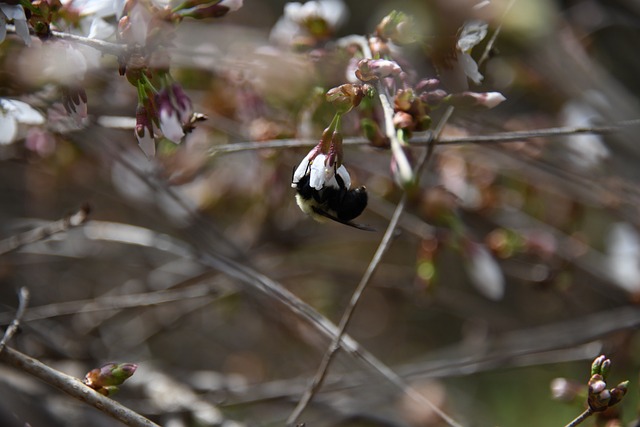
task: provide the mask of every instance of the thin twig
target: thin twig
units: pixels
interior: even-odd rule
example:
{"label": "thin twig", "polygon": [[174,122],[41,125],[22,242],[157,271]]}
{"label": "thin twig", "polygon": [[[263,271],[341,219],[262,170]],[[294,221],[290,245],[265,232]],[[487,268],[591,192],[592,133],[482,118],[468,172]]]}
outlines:
{"label": "thin twig", "polygon": [[0,255],[3,255],[29,244],[35,243],[50,237],[55,234],[63,232],[75,227],[82,225],[87,221],[90,210],[89,205],[85,205],[75,213],[43,226],[35,228],[31,230],[8,238],[0,241]]}
{"label": "thin twig", "polygon": [[127,425],[137,427],[160,427],[148,419],[115,401],[107,397],[100,394],[84,384],[78,379],[51,368],[39,361],[9,347],[6,347],[4,351],[0,354],[0,361],[32,375],[44,382],[55,387],[71,396],[96,408]]}
{"label": "thin twig", "polygon": [[0,341],[0,353],[3,351],[7,343],[13,336],[18,330],[21,321],[24,315],[26,308],[28,305],[30,295],[28,289],[25,287],[21,287],[18,294],[19,302],[18,308],[16,312],[15,316],[6,330],[3,337]]}
{"label": "thin twig", "polygon": [[[68,33],[57,31],[51,31],[50,35],[52,38],[70,41],[82,44],[93,48],[105,54],[110,54],[116,56],[126,53],[128,48],[126,45],[108,42],[102,40],[85,37]],[[14,34],[16,33],[14,25],[6,25],[7,33]],[[31,31],[32,35],[36,33]]]}
{"label": "thin twig", "polygon": [[568,424],[564,427],[574,427],[580,424],[584,421],[594,413],[591,409],[590,407]]}
{"label": "thin twig", "polygon": [[[443,137],[434,142],[437,145],[478,144],[491,144],[523,141],[535,138],[544,138],[585,134],[605,135],[619,132],[625,128],[640,125],[640,119],[622,121],[612,125],[600,126],[559,127],[499,133],[491,135],[481,135],[458,137]],[[210,155],[265,149],[300,148],[311,147],[317,144],[317,140],[297,139],[283,139],[257,142],[244,142],[214,146],[209,151]],[[422,146],[431,144],[434,139],[431,132],[424,135],[415,135],[411,140],[410,146]],[[344,138],[343,145],[367,145],[371,143],[367,138],[356,137],[354,138]]]}
{"label": "thin twig", "polygon": [[389,247],[399,219],[405,207],[407,198],[405,193],[400,201],[388,226],[384,236],[379,246],[361,280],[353,294],[338,326],[338,333],[333,339],[328,350],[325,354],[313,380],[287,421],[287,426],[293,426],[296,422],[310,401],[319,389],[326,376],[329,367],[336,353],[340,348],[340,342],[352,317],[353,313],[359,302],[360,298],[383,257]]}
{"label": "thin twig", "polygon": [[[147,293],[102,296],[98,298],[65,302],[32,307],[22,321],[27,322],[68,315],[113,310],[119,310],[151,306],[190,299],[212,298],[218,298],[224,295],[212,289],[210,284],[198,284],[178,289],[156,291]],[[0,313],[0,324],[6,319],[8,313]]]}
{"label": "thin twig", "polygon": [[506,16],[514,5],[517,0],[511,0],[505,9],[503,13],[498,26],[492,35],[488,42],[482,55],[478,61],[478,68],[489,58],[489,55],[497,39],[497,38],[501,31]]}
{"label": "thin twig", "polygon": [[419,176],[422,170],[427,167],[433,155],[435,147],[440,139],[442,133],[446,124],[450,118],[454,111],[455,107],[451,106],[448,106],[440,120],[437,126],[433,132],[430,136],[431,140],[427,144],[427,150],[423,158],[420,160],[416,169],[416,176]]}

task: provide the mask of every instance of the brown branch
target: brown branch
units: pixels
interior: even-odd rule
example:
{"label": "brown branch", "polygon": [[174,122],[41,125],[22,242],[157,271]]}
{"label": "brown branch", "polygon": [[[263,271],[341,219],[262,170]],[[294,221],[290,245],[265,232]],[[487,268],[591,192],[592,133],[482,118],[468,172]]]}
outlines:
{"label": "brown branch", "polygon": [[516,0],[511,0],[504,10],[504,11],[500,20],[500,23],[492,35],[488,42],[482,55],[478,61],[478,68],[488,59],[492,49],[502,29],[504,21],[507,15],[515,4]]}
{"label": "brown branch", "polygon": [[587,408],[585,411],[568,424],[567,423],[566,427],[574,427],[580,424],[588,418],[595,413],[590,409],[592,408]]}
{"label": "brown branch", "polygon": [[[105,54],[110,54],[116,56],[126,53],[128,49],[126,45],[108,42],[102,40],[85,37],[68,33],[57,31],[50,31],[50,37],[57,39],[70,41],[91,47]],[[14,25],[6,25],[7,33],[12,34],[16,33]],[[32,35],[36,33],[31,31]]]}
{"label": "brown branch", "polygon": [[3,337],[0,341],[0,354],[2,352],[8,342],[18,330],[21,321],[24,314],[29,301],[29,292],[26,287],[22,287],[19,291],[19,303],[17,311],[15,317],[7,328]]}
{"label": "brown branch", "polygon": [[[622,121],[614,124],[605,126],[559,127],[498,133],[491,135],[480,135],[460,137],[444,137],[435,142],[436,145],[477,144],[491,144],[524,141],[536,138],[545,138],[586,134],[604,135],[620,132],[626,128],[640,125],[640,119]],[[311,147],[317,144],[317,140],[293,139],[280,140],[244,142],[214,146],[209,151],[209,155],[229,153],[244,151],[265,149],[298,148]],[[421,135],[415,135],[410,141],[410,146],[420,146],[429,145],[434,139],[431,131]],[[367,145],[371,142],[364,137],[345,138],[343,145]]]}
{"label": "brown branch", "polygon": [[82,225],[87,221],[90,210],[89,205],[85,205],[75,213],[61,219],[23,233],[15,235],[0,241],[0,256],[16,250],[26,245],[38,242],[58,233],[64,232],[72,228]]}
{"label": "brown branch", "polygon": [[83,402],[96,408],[127,425],[137,427],[159,427],[158,425],[132,410],[86,386],[78,379],[51,368],[39,361],[9,347],[5,347],[4,351],[0,355],[0,361],[32,375],[44,382],[58,389]]}
{"label": "brown branch", "polygon": [[[178,289],[156,291],[147,293],[116,295],[110,295],[97,298],[50,304],[30,308],[29,312],[22,318],[26,322],[67,315],[112,310],[118,310],[151,306],[190,299],[198,299],[208,297],[217,298],[224,294],[216,291],[208,284],[198,284]],[[0,313],[0,323],[7,320],[9,313]]]}

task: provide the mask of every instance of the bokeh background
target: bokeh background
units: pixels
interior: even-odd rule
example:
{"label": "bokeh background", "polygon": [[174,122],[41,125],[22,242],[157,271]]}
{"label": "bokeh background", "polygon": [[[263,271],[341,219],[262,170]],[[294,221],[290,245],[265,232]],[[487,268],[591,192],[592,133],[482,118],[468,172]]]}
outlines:
{"label": "bokeh background", "polygon": [[[313,144],[305,148],[274,148],[215,153],[215,146],[281,138],[318,139],[331,117],[316,94],[344,82],[344,61],[320,50],[298,52],[276,44],[270,34],[286,2],[246,0],[243,8],[218,20],[182,22],[171,50],[171,71],[207,118],[179,147],[159,147],[159,157],[150,162],[139,149],[132,131],[105,125],[105,117],[135,117],[136,90],[117,74],[117,60],[104,54],[85,77],[90,122],[80,130],[60,129],[46,150],[32,150],[21,140],[0,147],[0,236],[5,238],[66,215],[87,202],[92,208],[90,223],[0,257],[0,324],[7,325],[14,316],[18,289],[26,285],[32,296],[20,332],[9,345],[77,378],[109,361],[138,363],[139,369],[114,398],[164,426],[282,426],[316,370],[329,341],[303,311],[309,307],[336,324],[374,253],[401,194],[389,172],[390,151],[361,144],[347,145],[344,158],[356,185],[367,185],[371,203],[359,221],[379,230],[367,232],[332,223],[316,223],[299,212],[290,183],[292,171]],[[301,418],[309,426],[446,426],[428,407],[419,407],[366,360],[372,355],[459,422],[469,426],[514,426],[565,425],[585,408],[581,398],[565,403],[552,398],[551,383],[560,376],[586,385],[591,359],[604,352],[613,361],[612,383],[630,379],[630,391],[609,425],[635,425],[638,415],[640,257],[637,126],[625,126],[612,133],[537,138],[505,143],[439,145],[420,182],[421,194],[410,203],[391,246],[358,307],[348,331],[364,354],[339,353],[325,384]],[[457,109],[443,131],[443,139],[564,126],[610,126],[640,117],[637,48],[640,41],[640,5],[633,0],[517,1],[505,12],[510,2],[494,0],[483,18],[490,23],[489,35],[501,28],[488,60],[480,67],[485,79],[477,91],[499,91],[508,99],[493,110]],[[8,366],[0,366],[0,418],[36,426],[111,426],[119,423]],[[370,34],[382,17],[395,9],[411,14],[429,42],[446,37],[446,22],[470,16],[468,1],[345,2],[349,13],[335,35]],[[39,57],[10,37],[0,47],[0,96],[22,99],[43,110],[55,104],[55,89],[41,78]],[[443,230],[428,222],[428,206],[442,186],[455,195],[465,235],[495,261],[477,261]],[[436,77],[429,49],[409,48],[402,52],[421,77]],[[493,262],[505,277],[498,297],[489,289]],[[355,111],[345,118],[345,137],[359,137]],[[482,54],[486,41],[472,51],[475,58]],[[436,124],[443,111],[432,112]]]}

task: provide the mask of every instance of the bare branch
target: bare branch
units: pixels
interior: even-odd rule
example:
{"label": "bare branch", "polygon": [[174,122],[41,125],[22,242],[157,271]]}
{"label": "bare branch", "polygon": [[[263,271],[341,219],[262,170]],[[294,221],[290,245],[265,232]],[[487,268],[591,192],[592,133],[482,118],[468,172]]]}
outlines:
{"label": "bare branch", "polygon": [[[50,34],[52,38],[70,41],[82,44],[93,48],[105,54],[110,54],[116,56],[126,53],[128,49],[126,45],[108,42],[102,40],[85,37],[68,33],[56,31],[51,31]],[[7,33],[12,34],[16,33],[14,25],[6,25]]]}
{"label": "bare branch", "polygon": [[90,212],[90,207],[85,205],[75,213],[41,227],[38,227],[31,230],[8,238],[0,241],[0,256],[16,250],[26,245],[34,243],[48,238],[55,234],[61,233],[84,224],[87,220]]}
{"label": "bare branch", "polygon": [[15,317],[7,328],[3,337],[0,341],[0,354],[3,351],[7,343],[13,336],[17,332],[20,323],[24,315],[27,306],[29,301],[29,292],[26,287],[22,287],[19,291],[19,303],[17,311]]}
{"label": "bare branch", "polygon": [[[491,135],[480,135],[461,137],[442,138],[435,142],[436,145],[479,144],[491,144],[524,141],[536,138],[545,138],[586,134],[593,134],[600,135],[617,133],[626,128],[640,125],[640,119],[634,119],[605,126],[577,127],[559,127],[498,133]],[[253,150],[287,148],[298,148],[311,147],[317,144],[317,140],[293,139],[276,140],[255,142],[244,142],[214,146],[210,149],[209,154],[211,155]],[[431,131],[421,135],[415,135],[410,142],[411,146],[429,145],[434,139]],[[354,138],[347,138],[342,142],[346,145],[367,145],[371,142],[364,138],[356,137]]]}
{"label": "bare branch", "polygon": [[517,0],[511,0],[505,8],[501,18],[500,23],[492,35],[488,42],[482,55],[478,61],[478,67],[480,67],[489,57],[491,51],[502,29],[503,23],[507,14],[508,14],[514,5]]}
{"label": "bare branch", "polygon": [[[62,302],[63,303],[50,304],[31,308],[28,313],[22,320],[26,322],[73,314],[85,313],[109,310],[120,310],[124,309],[151,306],[189,299],[201,298],[208,297],[215,298],[219,296],[212,288],[210,284],[198,284],[187,287],[178,289],[123,295],[110,295],[92,299]],[[0,324],[7,319],[8,313],[0,313]]]}
{"label": "bare branch", "polygon": [[100,394],[84,384],[78,379],[51,368],[39,361],[9,347],[6,347],[0,355],[0,361],[32,375],[44,382],[55,387],[60,390],[81,401],[96,408],[127,425],[137,427],[160,427],[148,419],[115,401],[107,397]]}

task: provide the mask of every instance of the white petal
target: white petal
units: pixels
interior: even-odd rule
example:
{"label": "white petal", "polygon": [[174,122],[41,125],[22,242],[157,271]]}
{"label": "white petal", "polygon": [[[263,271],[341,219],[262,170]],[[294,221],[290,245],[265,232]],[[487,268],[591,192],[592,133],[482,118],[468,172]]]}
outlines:
{"label": "white petal", "polygon": [[38,111],[26,103],[22,102],[22,101],[5,99],[0,101],[0,107],[10,111],[10,114],[20,123],[31,125],[40,125],[44,124],[45,120],[44,116]]}
{"label": "white petal", "polygon": [[116,17],[119,20],[121,18],[123,11],[125,3],[125,0],[113,0],[113,7]]}
{"label": "white petal", "polygon": [[155,141],[146,129],[145,129],[143,138],[139,138],[136,133],[136,136],[138,140],[138,144],[146,156],[150,159],[155,157],[156,149]]}
{"label": "white petal", "polygon": [[243,6],[243,0],[223,0],[218,4],[229,8],[231,12],[237,11],[239,9]]}
{"label": "white petal", "polygon": [[304,177],[308,171],[310,159],[315,153],[315,148],[308,153],[298,166],[294,172],[292,179],[292,187],[295,188],[302,177]]}
{"label": "white petal", "polygon": [[481,104],[488,108],[493,108],[495,107],[506,100],[506,98],[499,92],[488,92],[484,94],[484,100]]}
{"label": "white petal", "polygon": [[292,21],[297,22],[302,21],[304,17],[302,15],[303,11],[302,4],[298,2],[289,2],[284,5],[284,17]]}
{"label": "white petal", "polygon": [[488,25],[486,22],[478,21],[469,21],[464,25],[457,43],[459,49],[463,52],[469,52],[472,48],[478,44],[486,37],[488,29]]}
{"label": "white petal", "polygon": [[14,23],[17,35],[24,41],[25,45],[30,46],[31,44],[31,38],[28,25],[26,19],[22,20],[23,19],[15,19]]}
{"label": "white petal", "polygon": [[170,4],[170,0],[152,0],[150,1],[154,4],[153,5],[160,9],[168,8],[166,7]]}
{"label": "white petal", "polygon": [[310,181],[310,186],[318,190],[322,189],[326,182],[328,182],[334,175],[334,167],[326,167],[326,155],[322,154],[317,155],[311,164]]}
{"label": "white petal", "polygon": [[166,138],[177,144],[179,144],[184,136],[184,132],[181,124],[178,119],[177,115],[175,111],[170,112],[165,109],[160,111],[160,127],[163,134]]}
{"label": "white petal", "polygon": [[26,17],[23,9],[21,5],[11,5],[0,3],[0,9],[4,14],[8,20],[22,20],[26,21]]}
{"label": "white petal", "polygon": [[348,12],[345,3],[341,0],[323,0],[319,2],[319,11],[318,15],[322,17],[333,29],[339,26],[344,23],[348,16]]}
{"label": "white petal", "polygon": [[495,260],[484,246],[475,243],[470,252],[470,260],[466,265],[470,280],[477,290],[486,297],[495,301],[503,298],[505,285],[504,277],[500,268]]}
{"label": "white petal", "polygon": [[91,19],[91,23],[86,37],[91,38],[104,40],[110,37],[116,32],[114,26],[108,23],[104,19],[97,17]]}
{"label": "white petal", "polygon": [[12,143],[15,139],[17,135],[17,129],[18,131],[17,123],[14,117],[7,113],[0,110],[0,145],[4,145]]}
{"label": "white petal", "polygon": [[458,59],[459,63],[463,70],[466,76],[470,79],[476,84],[480,84],[482,82],[483,78],[482,74],[478,70],[478,66],[474,59],[467,53],[463,52],[458,55]]}
{"label": "white petal", "polygon": [[115,0],[72,0],[72,8],[78,10],[82,16],[86,16],[90,15],[100,17],[106,17],[115,15],[119,17],[121,15],[124,3],[123,1]]}
{"label": "white petal", "polygon": [[142,6],[138,2],[129,13],[130,23],[131,21],[132,37],[133,41],[139,44],[139,45],[144,46],[146,42],[147,33],[148,25],[151,20],[151,16],[149,12]]}
{"label": "white petal", "polygon": [[336,172],[342,179],[346,188],[346,189],[350,189],[351,185],[351,181],[350,176],[347,170],[344,166],[345,165],[341,165],[337,170]]}

